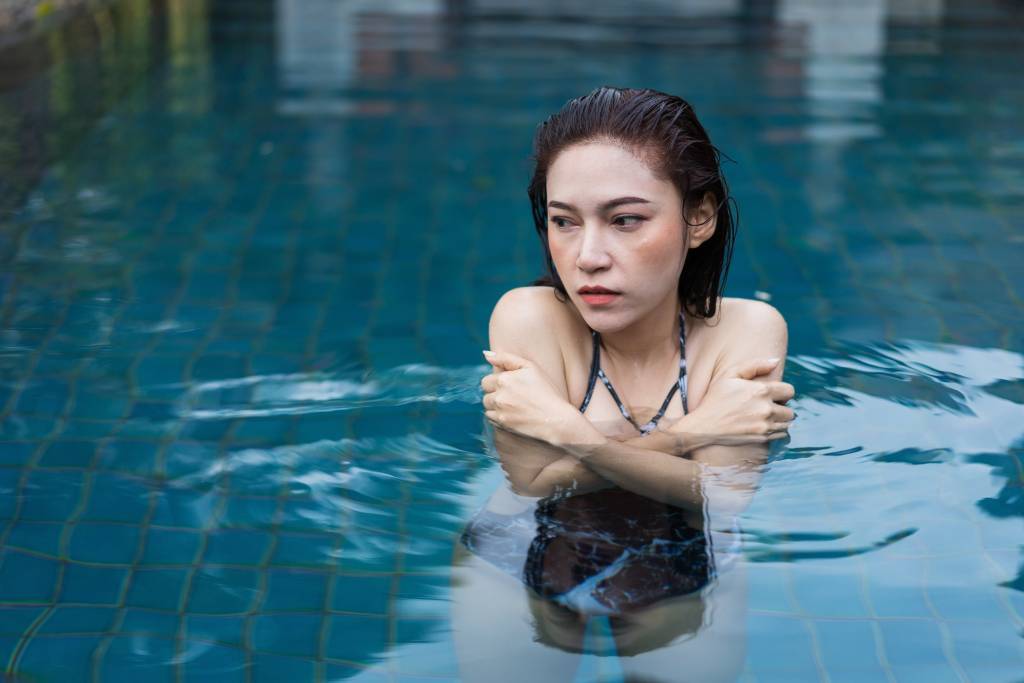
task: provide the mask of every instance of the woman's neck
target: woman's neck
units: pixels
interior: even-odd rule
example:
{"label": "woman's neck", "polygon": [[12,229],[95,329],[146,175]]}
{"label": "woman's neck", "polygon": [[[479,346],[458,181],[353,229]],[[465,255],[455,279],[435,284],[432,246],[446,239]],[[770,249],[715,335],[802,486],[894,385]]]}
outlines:
{"label": "woman's neck", "polygon": [[640,373],[648,368],[665,366],[667,358],[673,358],[679,346],[679,316],[680,306],[677,292],[673,291],[669,295],[645,316],[626,328],[618,331],[601,334],[602,344],[615,366],[623,371]]}

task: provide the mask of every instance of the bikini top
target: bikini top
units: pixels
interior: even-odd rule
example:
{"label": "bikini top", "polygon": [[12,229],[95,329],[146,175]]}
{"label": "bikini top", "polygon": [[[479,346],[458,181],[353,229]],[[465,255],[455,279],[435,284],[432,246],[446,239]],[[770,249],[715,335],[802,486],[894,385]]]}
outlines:
{"label": "bikini top", "polygon": [[593,344],[592,361],[586,394],[579,409],[581,413],[585,412],[591,400],[596,378],[600,378],[608,390],[624,418],[630,422],[639,431],[645,435],[654,430],[658,422],[664,414],[675,392],[679,390],[683,406],[684,414],[688,413],[685,344],[685,326],[682,310],[679,314],[680,322],[679,342],[680,346],[679,378],[672,386],[658,411],[644,426],[637,423],[620,399],[600,365],[600,333],[591,329]]}

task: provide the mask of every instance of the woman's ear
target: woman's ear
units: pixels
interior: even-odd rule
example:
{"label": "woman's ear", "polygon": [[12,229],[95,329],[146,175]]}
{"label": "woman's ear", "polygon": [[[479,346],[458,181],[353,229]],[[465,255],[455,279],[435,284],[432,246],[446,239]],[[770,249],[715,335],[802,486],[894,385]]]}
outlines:
{"label": "woman's ear", "polygon": [[691,208],[687,215],[689,234],[689,249],[695,248],[712,237],[715,231],[717,216],[717,202],[714,194],[710,191],[705,193],[698,206]]}

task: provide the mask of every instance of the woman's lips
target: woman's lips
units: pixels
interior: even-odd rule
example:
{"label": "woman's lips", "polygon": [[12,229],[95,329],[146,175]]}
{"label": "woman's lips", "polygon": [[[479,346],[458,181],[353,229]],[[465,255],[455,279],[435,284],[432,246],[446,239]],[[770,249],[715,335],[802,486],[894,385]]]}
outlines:
{"label": "woman's lips", "polygon": [[607,305],[616,299],[621,294],[607,292],[595,293],[588,292],[580,294],[581,298],[589,305],[594,306]]}

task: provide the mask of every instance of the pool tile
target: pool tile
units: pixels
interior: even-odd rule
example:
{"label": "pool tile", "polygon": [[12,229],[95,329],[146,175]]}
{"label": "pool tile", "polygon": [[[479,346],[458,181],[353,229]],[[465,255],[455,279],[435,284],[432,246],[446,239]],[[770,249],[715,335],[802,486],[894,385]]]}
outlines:
{"label": "pool tile", "polygon": [[1,549],[0,554],[0,599],[13,603],[22,602],[46,602],[51,600],[56,592],[60,566],[58,561],[25,554],[9,549]]}
{"label": "pool tile", "polygon": [[257,652],[253,656],[253,661],[251,670],[253,683],[278,683],[282,681],[312,681],[316,679],[316,663],[307,659],[303,659],[265,654]]}
{"label": "pool tile", "polygon": [[93,636],[68,636],[37,637],[29,640],[13,672],[16,678],[23,676],[31,680],[35,672],[42,671],[53,680],[58,680],[62,683],[86,682],[90,680],[91,662],[93,655],[101,641],[99,637]]}
{"label": "pool tile", "polygon": [[324,617],[319,614],[272,614],[256,616],[252,621],[252,637],[253,647],[260,652],[308,657],[316,657],[320,646],[320,636],[323,626]]}
{"label": "pool tile", "polygon": [[166,448],[163,457],[163,471],[169,479],[193,479],[200,480],[203,485],[209,486],[218,478],[217,467],[219,456],[218,447],[214,444],[203,443],[196,441],[176,441]]}
{"label": "pool tile", "polygon": [[39,465],[45,467],[68,467],[89,468],[97,452],[97,445],[95,441],[85,440],[62,440],[52,442],[46,447],[39,458]]}
{"label": "pool tile", "polygon": [[972,681],[977,678],[973,672],[981,673],[987,668],[1001,664],[1018,667],[1017,671],[1024,671],[1024,641],[1019,628],[1005,618],[997,621],[986,621],[976,620],[947,622],[953,641],[956,660],[971,673]]}
{"label": "pool tile", "polygon": [[335,615],[328,618],[329,629],[325,652],[328,657],[364,664],[369,664],[379,659],[388,648],[388,620],[379,618],[348,615]]}
{"label": "pool tile", "polygon": [[39,627],[37,632],[50,634],[65,633],[90,633],[101,634],[107,632],[112,625],[117,613],[114,608],[90,607],[56,607]]}
{"label": "pool tile", "polygon": [[752,563],[748,565],[750,569],[748,573],[749,587],[748,591],[750,608],[756,610],[790,613],[797,612],[790,596],[788,572],[788,566],[768,563]]}
{"label": "pool tile", "polygon": [[92,391],[87,389],[79,389],[75,397],[74,404],[69,413],[78,418],[86,418],[97,420],[113,421],[118,420],[127,414],[131,405],[130,400],[120,393],[116,393],[108,390]]}
{"label": "pool tile", "polygon": [[898,683],[916,683],[922,681],[930,683],[963,683],[963,678],[947,663],[939,662],[921,663],[913,666],[893,665],[890,669]]}
{"label": "pool tile", "polygon": [[292,416],[286,417],[250,417],[241,422],[232,434],[237,441],[254,441],[271,444],[284,444],[291,429],[293,421]]}
{"label": "pool tile", "polygon": [[253,570],[221,568],[217,569],[201,568],[196,571],[191,584],[191,592],[187,606],[187,611],[208,614],[226,614],[241,613],[251,609],[259,594],[259,573]]}
{"label": "pool tile", "polygon": [[117,427],[119,422],[112,420],[87,419],[68,418],[63,425],[60,434],[61,439],[74,440],[84,440],[97,442],[97,448],[103,447],[99,440],[111,436]]}
{"label": "pool tile", "polygon": [[398,509],[383,508],[379,509],[365,508],[360,508],[353,511],[349,518],[349,522],[354,526],[363,528],[364,530],[381,531],[389,533],[399,533]]}
{"label": "pool tile", "polygon": [[342,683],[345,681],[354,680],[360,683],[394,683],[394,680],[390,674],[376,670],[370,670],[353,666],[348,666],[330,663],[326,667],[326,680],[330,683]]}
{"label": "pool tile", "polygon": [[368,537],[354,532],[346,535],[342,542],[339,552],[338,566],[340,570],[347,572],[362,572],[371,573],[395,571],[397,563],[398,537],[393,538],[381,537]]}
{"label": "pool tile", "polygon": [[940,616],[947,619],[965,619],[1006,620],[1009,616],[1005,606],[999,601],[995,586],[929,586],[927,590],[929,599]]}
{"label": "pool tile", "polygon": [[451,566],[454,554],[457,538],[453,536],[445,540],[411,536],[406,536],[401,559],[403,570],[411,572],[428,572],[440,568]]}
{"label": "pool tile", "polygon": [[230,616],[195,614],[186,614],[185,618],[186,624],[186,630],[189,637],[204,640],[211,640],[232,645],[242,645],[244,640],[244,631],[247,619],[241,616]]}
{"label": "pool tile", "polygon": [[115,524],[87,523],[83,522],[75,525],[68,548],[68,558],[74,561],[97,563],[120,564],[131,564],[139,547],[139,528],[135,526]]}
{"label": "pool tile", "polygon": [[6,545],[13,548],[17,548],[53,556],[59,556],[61,535],[65,528],[63,524],[52,522],[27,522],[23,521],[14,524],[9,533],[6,540]]}
{"label": "pool tile", "polygon": [[170,638],[176,637],[179,629],[180,619],[178,613],[157,611],[146,609],[127,608],[123,610],[123,616],[118,630],[122,633],[141,633],[164,636]]}
{"label": "pool tile", "polygon": [[185,641],[184,648],[187,654],[183,666],[182,682],[214,681],[228,683],[243,683],[247,681],[246,672],[247,664],[245,652],[240,649],[198,641]]}
{"label": "pool tile", "polygon": [[868,587],[867,591],[875,614],[880,617],[909,617],[933,619],[935,615],[928,605],[923,588],[924,582],[923,566],[921,561],[896,559],[874,562],[869,566],[867,578]]}
{"label": "pool tile", "polygon": [[[149,683],[174,683],[174,668],[167,665],[175,658],[174,641],[154,635],[140,634],[112,636],[99,668],[100,680],[107,681],[137,681]],[[84,672],[90,672],[93,668],[89,665],[82,668]]]}
{"label": "pool tile", "polygon": [[853,564],[842,566],[831,565],[813,566],[806,564],[793,569],[791,584],[797,599],[805,613],[817,616],[858,617],[867,617],[868,613],[861,596],[861,581],[857,565]]}
{"label": "pool tile", "polygon": [[132,523],[144,518],[150,504],[149,497],[151,493],[139,480],[100,472],[93,475],[92,485],[88,503],[80,518],[89,521],[107,521]]}
{"label": "pool tile", "polygon": [[271,559],[272,565],[283,566],[330,567],[335,564],[338,552],[335,547],[336,541],[333,536],[295,535],[281,532],[277,536],[277,543]]}
{"label": "pool tile", "polygon": [[34,442],[19,442],[10,441],[6,442],[0,442],[0,466],[18,466],[26,464],[32,459],[39,448],[39,444]]}
{"label": "pool tile", "polygon": [[333,580],[331,609],[339,611],[358,612],[381,615],[387,614],[393,580],[391,576],[342,576],[336,576]]}
{"label": "pool tile", "polygon": [[47,437],[53,432],[57,422],[52,416],[43,416],[21,415],[14,413],[0,420],[0,439],[17,440],[29,440],[36,441]]}
{"label": "pool tile", "polygon": [[814,623],[824,667],[832,678],[845,676],[849,679],[867,679],[884,680],[885,674],[878,657],[872,621],[866,620],[816,620]]}
{"label": "pool tile", "polygon": [[32,606],[20,606],[2,605],[0,609],[0,636],[21,636],[26,630],[40,615],[44,611],[44,607]]}
{"label": "pool tile", "polygon": [[[412,536],[429,535],[435,537],[451,536],[459,532],[465,523],[461,516],[453,512],[451,508],[421,505],[412,505],[407,508],[403,523],[404,531]],[[461,481],[461,477],[455,475],[453,479]],[[447,472],[446,477],[456,473]],[[431,490],[435,490],[432,486]]]}
{"label": "pool tile", "polygon": [[333,502],[326,502],[323,496],[312,497],[301,499],[292,499],[284,501],[281,511],[280,528],[284,530],[303,532],[337,532],[345,520]]}
{"label": "pool tile", "polygon": [[747,656],[750,668],[760,676],[762,672],[785,672],[792,676],[801,680],[817,680],[819,676],[817,666],[812,654],[812,642],[806,626],[799,619],[767,616],[751,614],[747,619],[749,637]]}
{"label": "pool tile", "polygon": [[146,533],[145,546],[142,561],[146,565],[157,564],[187,565],[192,563],[200,546],[202,537],[199,531],[155,528],[149,527]]}
{"label": "pool tile", "polygon": [[160,569],[145,569],[139,568],[134,571],[130,579],[130,585],[126,599],[126,604],[137,607],[141,607],[176,611],[182,602],[183,592],[189,577],[190,570],[186,568]]}
{"label": "pool tile", "polygon": [[156,470],[157,456],[159,445],[157,441],[135,441],[116,438],[100,445],[97,466],[102,469],[111,470],[146,476],[154,474]]}
{"label": "pool tile", "polygon": [[244,356],[230,356],[222,354],[209,354],[196,359],[191,369],[191,380],[201,382],[226,380],[243,377],[247,375]]}
{"label": "pool tile", "polygon": [[79,497],[83,480],[83,472],[35,470],[28,475],[23,495],[20,515],[22,519],[36,521],[52,521],[63,522],[68,519],[79,503]]}
{"label": "pool tile", "polygon": [[293,428],[294,437],[297,442],[306,443],[312,443],[322,440],[334,441],[344,437],[346,432],[344,424],[336,414],[307,414],[296,416]]}
{"label": "pool tile", "polygon": [[226,526],[253,528],[269,528],[274,526],[278,515],[278,501],[274,498],[247,498],[230,496],[221,519],[221,525]]}
{"label": "pool tile", "polygon": [[324,573],[272,569],[266,572],[266,590],[263,595],[262,609],[267,611],[286,610],[319,610],[323,608],[327,587],[328,576]]}
{"label": "pool tile", "polygon": [[65,569],[59,598],[60,602],[112,605],[118,602],[129,573],[127,569],[115,567],[101,567],[69,563]]}
{"label": "pool tile", "polygon": [[69,398],[69,391],[66,383],[56,381],[51,379],[45,383],[30,385],[24,388],[19,397],[16,408],[17,412],[43,417],[57,417],[63,414]]}
{"label": "pool tile", "polygon": [[141,358],[135,367],[134,374],[137,384],[144,390],[157,386],[167,386],[176,394],[181,393],[181,384],[184,380],[184,371],[187,358],[180,355],[155,355],[151,354]]}
{"label": "pool tile", "polygon": [[214,507],[220,497],[213,491],[198,491],[183,489],[162,488],[151,518],[151,524],[163,526],[202,528],[214,521]]}
{"label": "pool tile", "polygon": [[206,548],[203,559],[206,564],[234,564],[257,565],[262,563],[269,549],[273,539],[270,533],[265,531],[238,529],[221,529],[208,534]]}
{"label": "pool tile", "polygon": [[947,661],[943,650],[940,630],[935,621],[884,621],[879,623],[883,634],[886,657],[892,667],[912,668]]}
{"label": "pool tile", "polygon": [[196,419],[182,421],[179,433],[180,438],[199,442],[212,443],[221,441],[235,422],[235,419]]}

